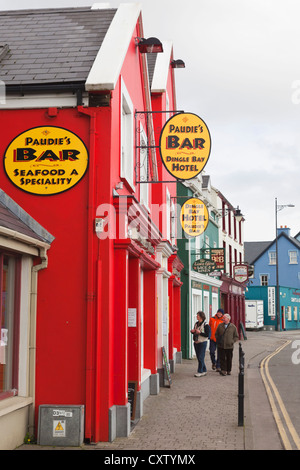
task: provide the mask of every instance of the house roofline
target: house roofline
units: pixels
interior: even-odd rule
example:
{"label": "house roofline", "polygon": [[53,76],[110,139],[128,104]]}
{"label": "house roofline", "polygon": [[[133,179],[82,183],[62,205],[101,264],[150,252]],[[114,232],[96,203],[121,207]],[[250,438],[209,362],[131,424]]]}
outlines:
{"label": "house roofline", "polygon": [[[294,245],[299,249],[300,249],[300,242],[299,242],[293,237],[288,236],[286,233],[282,232],[278,235],[277,239],[278,241],[281,237],[285,237],[287,239]],[[276,238],[268,244],[260,253],[255,259],[248,263],[252,265],[253,264],[267,251],[268,251],[273,244],[276,243]]]}
{"label": "house roofline", "polygon": [[111,91],[115,89],[129,46],[141,12],[141,4],[137,3],[126,3],[119,6],[113,19],[107,31],[102,44],[98,52],[88,76],[86,80],[85,87],[87,91],[98,91],[107,90]]}

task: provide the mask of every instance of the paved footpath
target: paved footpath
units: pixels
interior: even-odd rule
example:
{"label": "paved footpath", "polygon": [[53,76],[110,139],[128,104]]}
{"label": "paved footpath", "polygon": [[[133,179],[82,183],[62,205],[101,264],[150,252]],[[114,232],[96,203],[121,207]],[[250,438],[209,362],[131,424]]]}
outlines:
{"label": "paved footpath", "polygon": [[[238,426],[238,386],[239,364],[239,343],[235,344],[232,375],[223,377],[219,373],[212,371],[208,351],[206,355],[207,375],[199,378],[193,377],[196,370],[196,360],[183,360],[182,364],[177,364],[173,374],[171,387],[161,388],[158,395],[148,397],[144,402],[143,417],[135,426],[128,438],[118,438],[110,443],[101,443],[86,445],[75,449],[116,451],[145,450],[263,450],[279,450],[283,449],[260,374],[259,365],[261,360],[281,345],[288,339],[300,337],[300,332],[247,332],[247,339],[240,342],[245,355],[245,366],[244,387],[245,391],[244,410],[244,426]],[[49,447],[30,445],[23,445],[18,450],[49,450]],[[65,451],[72,448],[51,448]]]}

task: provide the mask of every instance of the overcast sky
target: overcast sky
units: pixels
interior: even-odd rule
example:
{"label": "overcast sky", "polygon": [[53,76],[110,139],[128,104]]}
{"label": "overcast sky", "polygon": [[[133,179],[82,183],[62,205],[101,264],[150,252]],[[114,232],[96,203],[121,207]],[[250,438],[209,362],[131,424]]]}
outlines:
{"label": "overcast sky", "polygon": [[[275,236],[275,197],[280,205],[295,204],[295,208],[286,208],[278,212],[278,226],[283,225],[290,227],[292,237],[299,232],[300,196],[299,184],[300,168],[300,1],[293,0],[141,0],[145,37],[155,36],[162,40],[172,40],[174,49],[174,57],[184,60],[187,68],[176,70],[177,108],[199,115],[206,123],[211,133],[212,149],[209,161],[205,168],[205,173],[211,176],[211,181],[235,207],[239,206],[245,217],[245,241],[273,240]],[[78,0],[10,0],[0,0],[0,9],[48,8],[92,5],[92,1]],[[110,5],[115,8],[122,2],[111,0]]]}

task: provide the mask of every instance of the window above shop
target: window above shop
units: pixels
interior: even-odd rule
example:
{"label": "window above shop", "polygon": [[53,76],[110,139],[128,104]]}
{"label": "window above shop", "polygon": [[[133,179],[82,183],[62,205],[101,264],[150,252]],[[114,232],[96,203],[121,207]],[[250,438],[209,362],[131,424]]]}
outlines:
{"label": "window above shop", "polygon": [[121,108],[121,176],[130,187],[134,190],[134,147],[133,143],[134,131],[134,118],[133,105],[128,92],[125,85],[122,80]]}
{"label": "window above shop", "polygon": [[295,251],[290,251],[288,252],[289,256],[289,264],[298,264],[298,253],[295,249]]}
{"label": "window above shop", "polygon": [[266,274],[261,274],[260,277],[260,285],[263,286],[267,286],[269,285],[268,280],[268,275]]}
{"label": "window above shop", "polygon": [[276,265],[276,252],[274,251],[270,251],[268,252],[269,260],[269,265]]}

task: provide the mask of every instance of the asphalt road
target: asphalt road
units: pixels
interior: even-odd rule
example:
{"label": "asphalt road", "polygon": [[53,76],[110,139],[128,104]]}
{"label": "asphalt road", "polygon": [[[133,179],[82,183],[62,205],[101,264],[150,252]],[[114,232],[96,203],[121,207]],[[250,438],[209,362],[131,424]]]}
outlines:
{"label": "asphalt road", "polygon": [[275,420],[277,424],[283,445],[286,450],[300,450],[300,353],[300,339],[294,338],[286,341],[282,347],[280,347],[266,358],[261,365],[261,372],[266,383],[267,393],[269,397]]}

